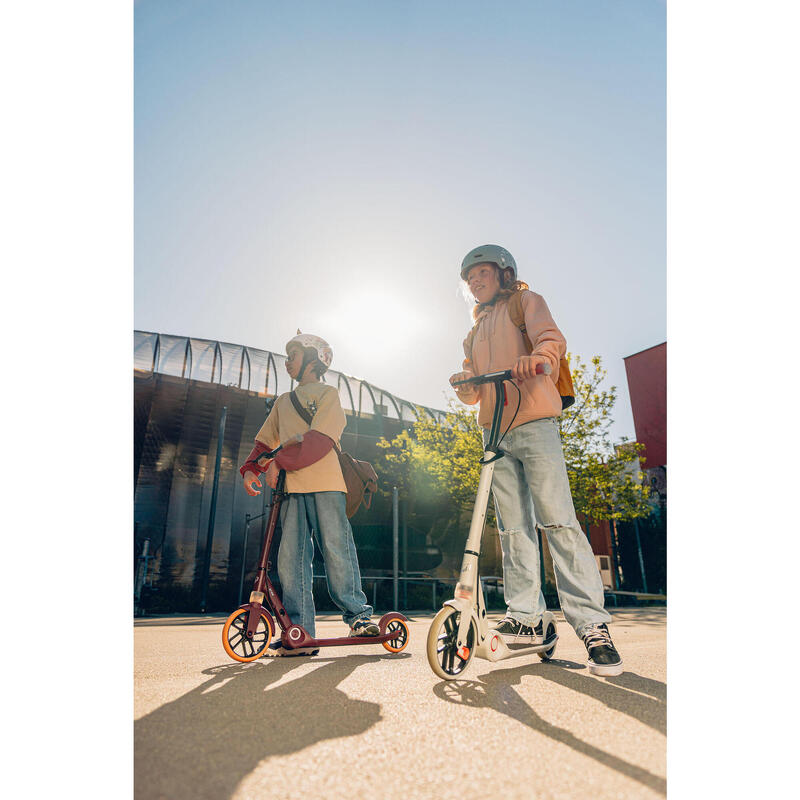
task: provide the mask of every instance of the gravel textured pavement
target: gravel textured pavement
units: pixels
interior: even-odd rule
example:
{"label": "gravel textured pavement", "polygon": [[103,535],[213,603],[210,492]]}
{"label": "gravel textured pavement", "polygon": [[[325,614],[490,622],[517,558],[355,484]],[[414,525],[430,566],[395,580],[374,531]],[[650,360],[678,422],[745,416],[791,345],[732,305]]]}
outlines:
{"label": "gravel textured pavement", "polygon": [[[327,648],[314,658],[263,659],[250,664],[235,663],[223,652],[220,637],[225,616],[171,617],[136,620],[134,628],[135,668],[135,797],[144,800],[210,800],[264,798],[433,798],[445,800],[490,793],[502,798],[649,800],[666,796],[666,612],[665,608],[613,609],[614,624],[609,628],[625,663],[625,673],[613,679],[591,676],[585,664],[585,649],[560,614],[556,614],[560,637],[554,660],[546,664],[531,654],[496,663],[473,659],[460,681],[439,681],[426,662],[425,640],[433,614],[410,614],[411,641],[403,653],[392,655],[379,645]],[[338,617],[318,617],[317,636],[345,635],[347,629]]]}

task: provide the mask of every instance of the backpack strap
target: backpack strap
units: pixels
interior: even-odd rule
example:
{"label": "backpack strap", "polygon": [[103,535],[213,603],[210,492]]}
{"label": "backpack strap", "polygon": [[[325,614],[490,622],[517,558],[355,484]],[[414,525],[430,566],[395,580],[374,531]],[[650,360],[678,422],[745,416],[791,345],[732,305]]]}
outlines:
{"label": "backpack strap", "polygon": [[527,334],[527,329],[524,317],[524,312],[522,308],[522,292],[515,292],[508,298],[508,308],[510,317],[513,323],[520,331],[523,337],[523,342],[528,354],[532,352],[533,346]]}
{"label": "backpack strap", "polygon": [[[528,354],[532,352],[533,346],[527,332],[522,305],[522,292],[516,292],[508,299],[508,308],[510,317],[514,325],[519,329],[523,336],[523,341]],[[556,385],[562,400],[562,410],[568,407],[574,403],[574,390],[569,365],[566,359],[563,355],[559,362],[559,370]]]}

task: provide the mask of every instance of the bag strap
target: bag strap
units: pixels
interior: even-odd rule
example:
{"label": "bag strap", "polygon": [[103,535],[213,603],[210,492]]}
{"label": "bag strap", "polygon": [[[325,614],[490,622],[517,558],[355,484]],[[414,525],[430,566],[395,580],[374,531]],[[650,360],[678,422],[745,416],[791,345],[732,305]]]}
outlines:
{"label": "bag strap", "polygon": [[[310,426],[311,426],[313,415],[309,413],[307,409],[303,407],[298,398],[295,390],[290,392],[290,398],[295,410],[302,419]],[[333,441],[333,448],[338,455],[341,455],[341,450],[335,441]]]}
{"label": "bag strap", "polygon": [[310,426],[312,422],[312,416],[307,409],[303,407],[298,398],[295,390],[290,392],[290,399],[298,415]]}
{"label": "bag strap", "polygon": [[[302,419],[310,426],[312,422],[313,416],[300,402],[295,390],[290,392],[290,398],[295,410]],[[369,483],[356,471],[356,475],[362,484],[362,501],[366,508],[370,508],[372,495],[372,491],[369,488]],[[341,463],[342,451],[338,445],[334,440],[333,447]]]}

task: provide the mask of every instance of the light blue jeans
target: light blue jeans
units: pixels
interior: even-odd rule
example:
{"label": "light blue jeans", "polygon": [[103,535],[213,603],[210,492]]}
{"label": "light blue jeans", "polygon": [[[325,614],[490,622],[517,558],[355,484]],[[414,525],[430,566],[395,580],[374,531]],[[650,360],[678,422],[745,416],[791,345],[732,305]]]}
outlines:
{"label": "light blue jeans", "polygon": [[[492,487],[503,556],[504,597],[510,616],[519,622],[532,626],[538,623],[546,609],[541,583],[539,543],[537,529],[545,532],[552,557],[561,608],[567,621],[580,637],[586,625],[611,622],[611,618],[604,608],[604,594],[602,582],[592,549],[576,518],[562,448],[557,418],[549,417],[523,424],[509,431],[500,447],[506,455],[495,463]],[[484,431],[484,442],[488,437],[488,431]]]}
{"label": "light blue jeans", "polygon": [[315,609],[312,588],[313,575],[312,566],[315,537],[323,555],[329,595],[342,612],[344,622],[350,625],[358,619],[369,618],[373,611],[362,589],[359,568],[352,530],[347,517],[344,492],[328,491],[304,494],[291,494],[284,500],[281,510],[282,535],[278,556],[278,571],[283,593],[282,598],[284,606],[293,623],[301,625],[311,636],[315,636]]}

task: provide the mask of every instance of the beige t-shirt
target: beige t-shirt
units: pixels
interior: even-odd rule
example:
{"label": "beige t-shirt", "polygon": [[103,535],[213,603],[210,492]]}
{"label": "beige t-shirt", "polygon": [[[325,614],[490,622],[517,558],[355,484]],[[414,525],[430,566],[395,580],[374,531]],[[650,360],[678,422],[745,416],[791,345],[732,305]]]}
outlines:
{"label": "beige t-shirt", "polygon": [[[337,444],[346,425],[346,418],[336,389],[319,381],[298,386],[295,390],[300,403],[313,416],[310,428],[295,410],[289,392],[278,397],[270,413],[255,438],[272,449],[296,434],[314,430],[325,434]],[[307,493],[325,491],[347,491],[336,451],[332,449],[316,463],[295,471],[286,471],[286,490],[290,493]]]}

